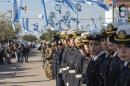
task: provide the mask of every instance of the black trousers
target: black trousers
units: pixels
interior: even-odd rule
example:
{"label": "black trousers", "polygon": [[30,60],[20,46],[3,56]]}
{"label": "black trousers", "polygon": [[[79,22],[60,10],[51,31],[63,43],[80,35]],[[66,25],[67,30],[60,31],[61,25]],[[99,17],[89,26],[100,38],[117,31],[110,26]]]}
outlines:
{"label": "black trousers", "polygon": [[56,79],[56,86],[65,86],[63,81],[62,78],[62,74],[58,73]]}
{"label": "black trousers", "polygon": [[0,64],[4,64],[4,60],[3,57],[0,57]]}

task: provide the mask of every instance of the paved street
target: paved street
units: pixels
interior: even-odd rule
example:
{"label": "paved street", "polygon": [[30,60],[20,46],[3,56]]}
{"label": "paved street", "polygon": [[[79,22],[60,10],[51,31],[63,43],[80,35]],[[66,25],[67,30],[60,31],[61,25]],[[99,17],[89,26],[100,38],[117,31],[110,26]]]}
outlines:
{"label": "paved street", "polygon": [[40,54],[39,52],[35,50],[36,51],[32,50],[31,53],[30,57],[29,58],[29,63],[15,63],[15,61],[13,58],[13,64],[9,65],[5,64],[7,65],[0,65],[0,86],[55,86],[55,80],[51,80],[51,81],[46,78],[44,72],[42,68],[42,64]]}

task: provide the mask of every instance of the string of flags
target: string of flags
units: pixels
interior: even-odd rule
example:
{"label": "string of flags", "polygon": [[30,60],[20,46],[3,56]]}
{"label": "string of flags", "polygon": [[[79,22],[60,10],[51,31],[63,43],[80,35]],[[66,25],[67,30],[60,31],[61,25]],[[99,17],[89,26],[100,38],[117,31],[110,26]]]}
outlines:
{"label": "string of flags", "polygon": [[[77,14],[75,13],[82,11],[82,3],[85,3],[91,5],[95,4],[106,10],[109,10],[110,7],[108,6],[107,2],[106,2],[103,0],[57,0],[53,1],[58,3],[59,4],[55,4],[55,11],[54,11],[51,11],[49,16],[49,14],[48,14],[45,0],[41,0],[41,4],[42,16],[43,16],[42,18],[45,23],[44,27],[45,26],[46,28],[49,24],[52,27],[58,27],[60,31],[61,29],[62,31],[62,24],[67,25],[65,26],[71,27],[71,21],[78,23],[80,23],[80,22],[77,18],[73,17],[72,18],[70,14],[68,14],[62,15],[61,19],[59,19],[55,21],[53,20],[57,17],[56,16],[55,12],[56,10],[57,11],[60,13],[62,13],[61,9],[62,7],[62,5],[67,5],[73,12],[73,13]],[[12,0],[14,1],[13,3],[12,16],[13,14],[12,19],[12,24],[14,31],[15,29],[15,23],[18,22],[19,22],[21,13],[21,9],[22,10],[27,8],[27,5],[24,9],[24,7],[22,7],[22,0]],[[22,18],[22,22],[23,30],[26,30],[27,32],[31,31],[29,29],[29,18]],[[36,24],[33,24],[33,30],[39,32],[40,32],[38,23],[34,23]],[[118,0],[109,0],[113,3],[114,3]],[[94,18],[91,18],[91,19],[94,25]]]}

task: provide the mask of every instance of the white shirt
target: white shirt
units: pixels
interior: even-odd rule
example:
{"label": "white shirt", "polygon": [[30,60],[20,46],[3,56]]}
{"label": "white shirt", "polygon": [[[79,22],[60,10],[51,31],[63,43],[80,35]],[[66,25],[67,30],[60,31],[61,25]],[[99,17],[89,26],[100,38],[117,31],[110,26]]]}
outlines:
{"label": "white shirt", "polygon": [[96,58],[97,60],[98,58],[99,57],[103,54],[104,54],[104,51],[101,52],[97,55],[92,57],[95,62]]}
{"label": "white shirt", "polygon": [[116,51],[113,55],[114,58],[117,54],[117,53]]}
{"label": "white shirt", "polygon": [[124,64],[125,68],[127,65],[130,61],[129,59],[129,61],[125,61]]}

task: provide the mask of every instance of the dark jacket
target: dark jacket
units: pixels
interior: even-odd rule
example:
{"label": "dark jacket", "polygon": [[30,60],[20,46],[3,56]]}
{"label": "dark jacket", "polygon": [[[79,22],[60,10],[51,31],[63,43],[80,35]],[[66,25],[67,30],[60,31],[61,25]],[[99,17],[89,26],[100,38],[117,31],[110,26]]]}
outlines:
{"label": "dark jacket", "polygon": [[103,85],[104,75],[103,77],[104,69],[102,67],[102,63],[104,62],[106,58],[106,54],[104,53],[103,53],[94,61],[95,60],[91,60],[88,66],[86,79],[87,85],[88,86],[102,86]]}

